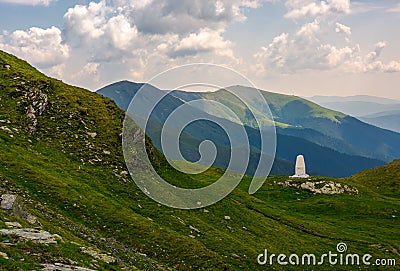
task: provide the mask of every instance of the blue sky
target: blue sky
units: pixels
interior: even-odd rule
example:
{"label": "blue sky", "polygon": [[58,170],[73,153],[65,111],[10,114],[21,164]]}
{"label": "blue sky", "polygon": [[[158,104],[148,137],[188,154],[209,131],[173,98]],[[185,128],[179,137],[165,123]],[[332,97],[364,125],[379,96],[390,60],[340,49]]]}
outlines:
{"label": "blue sky", "polygon": [[48,75],[61,79],[66,82],[93,90],[118,80],[147,81],[158,73],[174,66],[197,62],[208,62],[226,66],[238,71],[246,76],[262,89],[303,96],[324,95],[346,95],[365,94],[400,99],[400,37],[398,29],[400,25],[400,2],[391,0],[373,1],[325,0],[217,0],[111,0],[107,1],[25,0],[0,0],[0,49],[23,58]]}

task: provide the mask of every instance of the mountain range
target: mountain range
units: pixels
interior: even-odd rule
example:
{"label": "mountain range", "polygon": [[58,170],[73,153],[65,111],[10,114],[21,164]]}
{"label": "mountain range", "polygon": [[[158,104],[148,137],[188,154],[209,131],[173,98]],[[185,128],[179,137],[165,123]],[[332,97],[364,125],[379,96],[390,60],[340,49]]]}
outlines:
{"label": "mountain range", "polygon": [[381,97],[366,95],[341,96],[327,96],[315,95],[317,96],[307,97],[303,97],[306,99],[314,102],[318,104],[334,103],[351,102],[367,102],[380,104],[385,105],[398,105],[400,102],[399,100]]}
{"label": "mountain range", "polygon": [[354,96],[345,97],[335,96],[317,96],[306,98],[322,106],[348,114],[356,117],[364,122],[378,127],[397,132],[400,132],[400,101],[398,100],[384,98],[364,95],[358,95]]}
{"label": "mountain range", "polygon": [[[313,177],[309,180],[291,180],[286,176],[271,176],[256,194],[249,195],[247,191],[252,178],[247,175],[235,190],[223,200],[211,206],[194,210],[180,210],[163,206],[152,200],[131,180],[123,158],[121,136],[124,114],[112,100],[78,87],[71,86],[42,74],[27,63],[9,54],[0,51],[0,270],[147,270],[304,270],[307,266],[258,265],[257,257],[267,249],[269,253],[299,254],[312,253],[319,255],[336,250],[339,243],[346,243],[349,252],[362,255],[368,253],[375,259],[393,259],[399,262],[400,238],[399,220],[400,214],[399,193],[400,161],[396,160],[384,166],[370,169],[344,179]],[[207,186],[223,174],[223,169],[213,168],[199,175],[182,174],[170,166],[148,138],[147,147],[149,157],[158,173],[173,185],[192,188]],[[336,270],[339,268],[326,262],[317,270]],[[340,270],[354,270],[354,266],[343,266]],[[149,177],[144,175],[142,181]],[[356,266],[361,269],[367,266]]]}
{"label": "mountain range", "polygon": [[[336,177],[345,177],[367,168],[381,165],[400,156],[400,134],[375,127],[345,114],[324,108],[314,103],[299,97],[273,93],[260,90],[270,107],[277,129],[277,143],[276,160],[271,174],[286,175],[292,174],[295,158],[300,153],[305,155],[310,174]],[[260,147],[255,122],[245,105],[226,90],[220,90],[213,92],[198,92],[172,91],[159,103],[152,114],[148,133],[157,148],[161,150],[160,137],[161,125],[169,114],[183,103],[200,99],[204,99],[217,101],[229,107],[240,119],[249,135],[252,155],[247,173],[252,175],[258,161]],[[196,161],[199,157],[197,149],[201,141],[207,139],[212,140],[223,154],[216,161],[215,166],[224,168],[228,162],[227,147],[228,142],[224,133],[205,121],[193,124],[185,130],[181,140],[182,151],[190,161]],[[123,81],[106,86],[96,92],[114,100],[121,109],[126,110],[135,94],[145,84]],[[146,87],[145,95],[154,96],[156,92],[165,92],[152,86]],[[258,109],[256,102],[250,110],[257,113],[265,124],[269,121]],[[239,86],[232,86],[236,91],[249,92],[256,91],[255,89]],[[216,109],[206,107],[202,109],[206,114],[218,116],[220,112],[212,111]],[[230,118],[226,120],[235,122]],[[194,113],[199,109],[193,109]]]}

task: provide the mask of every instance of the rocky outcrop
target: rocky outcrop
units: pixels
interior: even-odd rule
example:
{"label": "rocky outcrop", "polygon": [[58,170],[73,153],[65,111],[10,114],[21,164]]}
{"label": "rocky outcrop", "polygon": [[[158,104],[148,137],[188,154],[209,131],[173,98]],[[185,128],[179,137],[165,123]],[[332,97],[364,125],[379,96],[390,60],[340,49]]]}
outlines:
{"label": "rocky outcrop", "polygon": [[116,259],[112,256],[101,252],[93,248],[87,247],[81,247],[80,249],[82,253],[88,254],[89,255],[96,259],[104,262],[109,264],[111,263],[115,263],[116,261]]}
{"label": "rocky outcrop", "polygon": [[0,252],[0,257],[4,258],[4,259],[8,260],[9,258],[7,254],[3,252]]}
{"label": "rocky outcrop", "polygon": [[20,223],[16,222],[5,222],[5,223],[8,228],[22,228],[22,225]]}
{"label": "rocky outcrop", "polygon": [[49,85],[44,82],[35,82],[35,84],[29,81],[25,81],[18,77],[15,77],[16,84],[15,93],[19,96],[19,100],[18,104],[22,104],[26,119],[25,129],[31,133],[35,133],[37,128],[38,121],[38,117],[44,114],[48,110],[49,104],[48,97],[47,93],[49,92]]}
{"label": "rocky outcrop", "polygon": [[24,202],[23,197],[19,196],[15,194],[4,194],[0,196],[1,208],[11,214],[26,220],[31,224],[37,226],[41,227],[41,224],[37,218],[37,217],[27,212],[24,206]]}
{"label": "rocky outcrop", "polygon": [[57,244],[57,239],[62,239],[59,235],[55,234],[51,234],[47,231],[29,228],[26,228],[22,229],[0,229],[0,234],[3,235],[13,235],[17,236],[24,241],[32,241],[36,243],[47,244]]}
{"label": "rocky outcrop", "polygon": [[7,194],[3,194],[1,197],[1,208],[7,211],[12,211],[13,209],[14,204],[17,198],[17,195]]}
{"label": "rocky outcrop", "polygon": [[25,97],[29,104],[26,108],[26,115],[28,122],[27,129],[28,131],[33,133],[36,131],[36,127],[38,122],[37,118],[43,114],[46,110],[48,105],[48,96],[40,91],[34,90],[28,93],[25,93],[24,97]]}
{"label": "rocky outcrop", "polygon": [[343,185],[339,183],[332,181],[312,181],[312,179],[308,179],[307,181],[301,182],[291,180],[287,180],[276,184],[281,185],[287,187],[293,187],[301,189],[307,190],[315,194],[324,194],[328,195],[339,194],[344,194],[344,193],[357,195],[359,193],[357,188],[353,187],[349,187],[348,185]]}
{"label": "rocky outcrop", "polygon": [[67,265],[59,263],[54,263],[56,264],[43,264],[43,271],[93,271],[95,270],[91,269],[75,266]]}

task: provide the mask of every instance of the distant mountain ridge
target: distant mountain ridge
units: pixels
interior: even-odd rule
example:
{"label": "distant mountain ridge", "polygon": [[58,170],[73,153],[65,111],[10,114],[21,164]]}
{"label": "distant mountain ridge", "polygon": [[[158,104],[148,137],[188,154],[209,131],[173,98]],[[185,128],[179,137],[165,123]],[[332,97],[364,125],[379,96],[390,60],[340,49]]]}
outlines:
{"label": "distant mountain ridge", "polygon": [[[286,166],[278,166],[283,161],[292,165],[295,158],[300,151],[305,153],[310,170],[315,174],[339,177],[347,176],[367,168],[381,165],[388,161],[400,156],[400,134],[384,130],[364,123],[347,115],[324,108],[316,104],[298,97],[285,95],[262,91],[263,95],[268,102],[275,121],[277,122],[277,135],[278,139],[276,168],[283,168],[283,171],[274,171],[275,174],[291,174],[293,170]],[[219,101],[235,111],[252,135],[254,126],[251,119],[245,116],[246,108],[229,93],[223,90],[212,92],[195,92],[173,91],[160,106],[164,108],[164,114],[154,112],[154,117],[160,124],[164,121],[160,117],[184,102],[199,99],[209,99]],[[125,110],[133,96],[144,85],[125,81],[112,84],[101,89],[96,92],[114,100],[119,107]],[[203,123],[202,129],[194,129],[186,131],[194,142],[185,151],[196,156],[197,144],[206,138],[198,134],[198,130],[207,131],[209,124]],[[217,131],[206,139],[215,141],[222,147],[226,147],[225,142]],[[253,140],[251,144],[254,149],[253,155],[257,157],[257,140]],[[243,91],[254,91],[254,89],[237,86],[233,86]],[[154,131],[152,138],[158,148],[156,132]],[[211,115],[215,113],[210,108],[204,108],[206,112]],[[309,146],[304,149],[300,146]]]}
{"label": "distant mountain ridge", "polygon": [[376,114],[382,112],[387,111],[391,111],[396,110],[400,108],[400,104],[383,104],[371,102],[357,101],[344,101],[342,102],[334,102],[320,103],[320,105],[331,109],[336,110],[355,117],[362,117],[366,115]]}
{"label": "distant mountain ridge", "polygon": [[356,117],[364,122],[378,127],[396,132],[400,132],[400,101],[386,98],[363,95],[358,95],[354,96],[345,97],[333,96],[316,96],[309,98],[311,100],[322,106],[348,114]]}
{"label": "distant mountain ridge", "polygon": [[385,111],[368,116],[360,117],[359,119],[367,123],[369,123],[382,128],[394,131],[400,133],[400,112],[396,111]]}
{"label": "distant mountain ridge", "polygon": [[307,97],[302,97],[318,104],[323,103],[344,102],[369,102],[389,105],[390,104],[399,104],[400,100],[393,99],[381,97],[366,95],[341,96],[327,96],[315,95],[317,96]]}

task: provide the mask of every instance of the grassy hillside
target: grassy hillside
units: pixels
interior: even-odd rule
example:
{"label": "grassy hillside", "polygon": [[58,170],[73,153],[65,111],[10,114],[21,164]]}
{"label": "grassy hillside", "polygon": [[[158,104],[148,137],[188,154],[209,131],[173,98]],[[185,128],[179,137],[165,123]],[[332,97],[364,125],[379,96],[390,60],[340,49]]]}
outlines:
{"label": "grassy hillside", "polygon": [[350,177],[348,179],[359,186],[362,187],[369,192],[379,196],[382,195],[395,199],[399,197],[400,173],[400,160],[396,160],[391,163],[385,166],[371,169],[361,172]]}
{"label": "grassy hillside", "polygon": [[[247,176],[232,194],[217,204],[198,210],[176,210],[159,205],[139,190],[127,174],[120,143],[121,137],[123,112],[107,98],[44,76],[24,62],[4,52],[0,52],[0,165],[0,194],[18,194],[20,203],[10,212],[0,211],[0,229],[5,229],[8,222],[19,222],[22,227],[38,228],[60,236],[55,244],[46,245],[20,239],[13,235],[0,235],[0,265],[2,270],[40,270],[43,264],[60,263],[100,270],[263,270],[267,269],[286,270],[304,270],[304,267],[261,266],[257,265],[257,255],[267,249],[272,253],[314,253],[320,255],[336,249],[337,242],[346,242],[351,253],[370,253],[376,258],[395,258],[399,262],[400,239],[399,218],[400,207],[398,162],[377,170],[379,177],[372,170],[348,179],[334,180],[322,177],[313,177],[312,182],[334,182],[358,188],[359,194],[348,193],[333,195],[316,194],[304,189],[282,185],[287,177],[270,177],[256,195],[249,195],[247,191],[251,179]],[[216,180],[224,171],[214,168],[200,175],[183,175],[173,170],[158,151],[148,141],[148,153],[159,173],[175,185],[190,187],[205,186]],[[317,270],[338,270],[336,266],[322,265]],[[26,219],[28,213],[37,217],[38,222]],[[374,178],[385,178],[380,184],[373,182]],[[354,267],[343,266],[342,270],[354,270]],[[90,247],[97,253],[87,253]]]}

